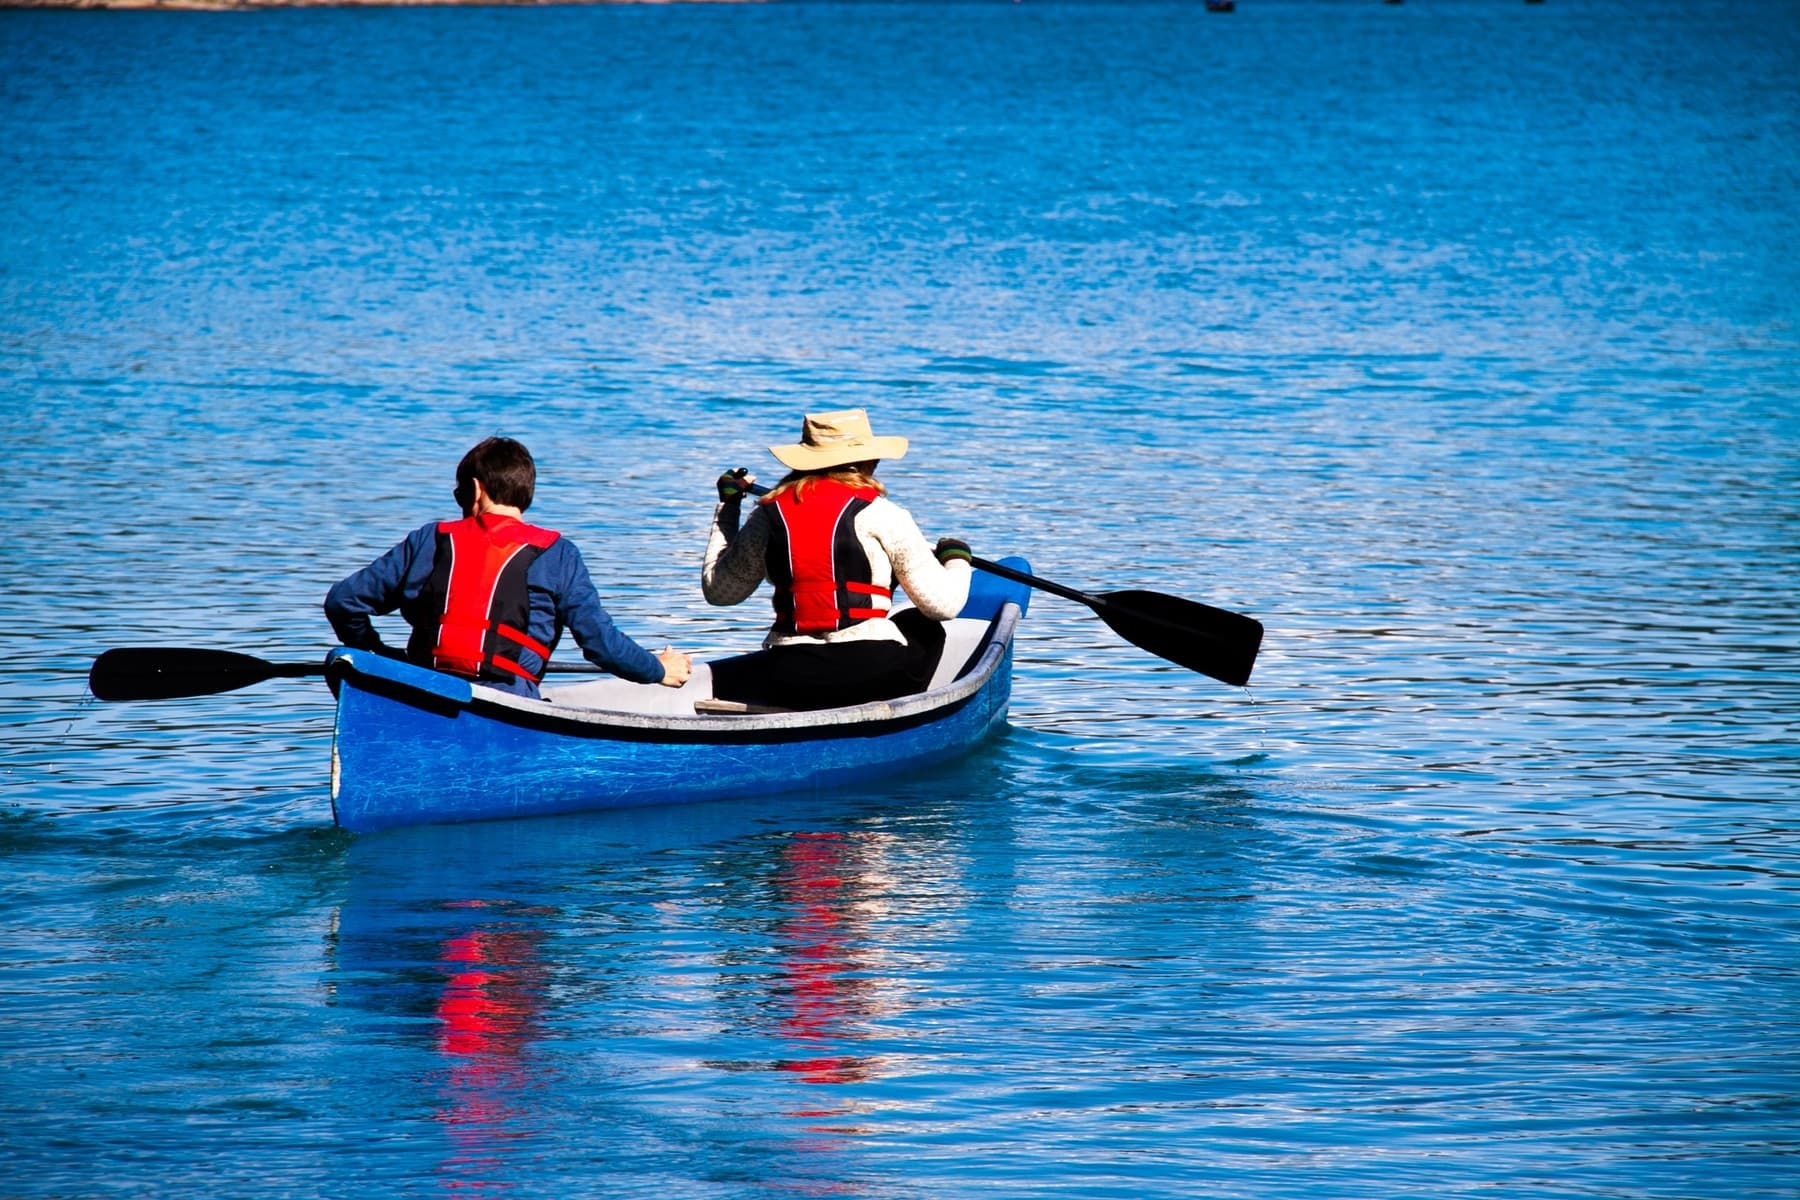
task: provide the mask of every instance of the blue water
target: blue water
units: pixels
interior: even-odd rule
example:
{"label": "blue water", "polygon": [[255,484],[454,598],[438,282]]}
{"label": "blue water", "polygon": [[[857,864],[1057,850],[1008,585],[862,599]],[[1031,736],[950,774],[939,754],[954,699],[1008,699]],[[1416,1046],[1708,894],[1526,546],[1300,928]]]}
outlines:
{"label": "blue water", "polygon": [[[622,1196],[1792,1197],[1800,1194],[1800,820],[1800,20],[1787,0],[1685,5],[1666,0],[1246,0],[1228,17],[1188,4],[806,4],[111,14],[0,12],[0,438],[13,517],[0,571],[0,1193],[9,1196]],[[202,644],[315,661],[330,644],[318,605],[328,584],[447,507],[455,458],[490,432],[525,438],[544,473],[534,516],[578,540],[626,631],[712,655],[752,645],[764,611],[707,609],[697,586],[713,476],[796,434],[801,411],[858,404],[915,448],[882,474],[925,526],[1082,588],[1148,587],[1257,615],[1270,630],[1251,690],[1232,689],[1134,650],[1078,606],[1040,595],[1020,642],[1010,731],[966,760],[832,794],[351,837],[329,823],[329,696],[312,680],[181,702],[104,705],[85,698],[85,668],[108,645]]]}

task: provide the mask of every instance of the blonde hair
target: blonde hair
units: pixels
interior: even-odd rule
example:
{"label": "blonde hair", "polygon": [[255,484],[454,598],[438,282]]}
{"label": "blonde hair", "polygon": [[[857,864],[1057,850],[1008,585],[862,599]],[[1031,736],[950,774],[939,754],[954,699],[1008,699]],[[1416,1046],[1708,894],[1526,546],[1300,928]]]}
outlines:
{"label": "blonde hair", "polygon": [[790,491],[794,492],[797,500],[803,502],[812,484],[822,480],[831,480],[857,489],[872,489],[881,495],[886,496],[885,486],[863,467],[873,467],[873,463],[856,463],[823,469],[791,471],[761,498],[761,503],[768,504]]}

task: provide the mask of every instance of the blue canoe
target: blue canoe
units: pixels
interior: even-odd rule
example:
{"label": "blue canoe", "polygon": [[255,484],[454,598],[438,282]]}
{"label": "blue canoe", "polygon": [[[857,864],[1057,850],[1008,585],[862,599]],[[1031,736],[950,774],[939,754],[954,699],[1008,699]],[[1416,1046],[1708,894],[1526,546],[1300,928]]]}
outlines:
{"label": "blue canoe", "polygon": [[[503,818],[769,794],[853,783],[967,751],[1003,723],[1010,695],[1013,634],[1028,604],[1028,588],[977,570],[964,611],[946,625],[946,647],[929,690],[915,696],[817,712],[733,712],[711,698],[710,665],[699,663],[685,687],[673,689],[604,677],[544,690],[543,700],[527,699],[367,652],[338,649],[328,658],[327,675],[338,700],[330,782],[334,817],[343,828],[361,833],[399,826]],[[1029,564],[1015,557],[1002,563],[1028,573]]]}

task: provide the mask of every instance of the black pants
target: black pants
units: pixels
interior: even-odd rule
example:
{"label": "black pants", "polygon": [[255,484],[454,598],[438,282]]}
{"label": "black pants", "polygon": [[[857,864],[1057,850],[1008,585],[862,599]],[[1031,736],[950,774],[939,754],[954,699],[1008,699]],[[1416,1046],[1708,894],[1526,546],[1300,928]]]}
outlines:
{"label": "black pants", "polygon": [[786,709],[811,710],[846,706],[922,692],[936,669],[945,642],[944,626],[909,608],[893,618],[908,642],[862,641],[777,647],[712,663],[714,698]]}

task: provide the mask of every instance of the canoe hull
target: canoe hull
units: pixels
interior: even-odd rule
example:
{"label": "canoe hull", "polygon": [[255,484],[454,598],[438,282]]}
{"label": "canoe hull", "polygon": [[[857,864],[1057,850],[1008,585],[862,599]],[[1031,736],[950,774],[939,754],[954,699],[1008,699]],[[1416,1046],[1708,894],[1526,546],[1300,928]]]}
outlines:
{"label": "canoe hull", "polygon": [[1009,592],[994,605],[993,631],[962,679],[922,696],[818,714],[660,717],[581,711],[510,697],[408,664],[357,651],[339,650],[327,666],[338,703],[332,762],[332,805],[337,824],[356,833],[407,825],[483,820],[710,800],[847,786],[881,779],[904,769],[948,760],[973,748],[1004,723],[1011,689],[1012,631],[1023,605]]}
{"label": "canoe hull", "polygon": [[717,799],[848,784],[958,755],[986,738],[1004,720],[1010,692],[1010,647],[1005,661],[976,694],[952,712],[919,724],[887,723],[833,737],[695,741],[686,744],[611,736],[582,737],[525,727],[470,709],[435,713],[346,676],[339,689],[338,735],[333,748],[334,817],[345,829],[362,832],[409,824],[478,820]]}

